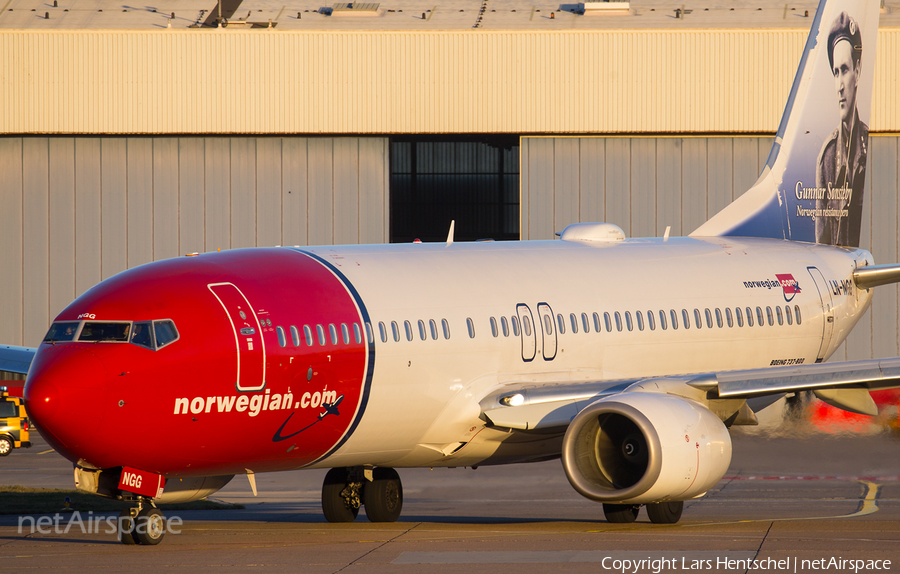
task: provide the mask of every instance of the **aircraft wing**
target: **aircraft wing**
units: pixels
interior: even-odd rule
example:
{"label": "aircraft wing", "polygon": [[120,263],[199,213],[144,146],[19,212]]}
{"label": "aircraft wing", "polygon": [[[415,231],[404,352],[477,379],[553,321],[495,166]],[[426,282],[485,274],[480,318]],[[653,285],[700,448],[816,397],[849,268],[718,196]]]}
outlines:
{"label": "aircraft wing", "polygon": [[6,345],[0,345],[0,371],[15,373],[26,375],[37,349],[36,348],[22,347]]}
{"label": "aircraft wing", "polygon": [[[507,383],[481,400],[482,417],[495,426],[521,430],[562,430],[585,407],[594,401],[626,391],[644,392],[655,386],[660,391],[705,401],[708,406],[716,401],[751,399],[756,401],[757,411],[787,392],[812,391],[824,402],[850,412],[871,415],[877,414],[877,407],[869,394],[870,390],[900,387],[900,357],[893,358],[781,367],[775,367],[667,377],[555,384]],[[744,411],[739,416],[755,421],[753,413]],[[760,400],[771,396],[771,401]]]}

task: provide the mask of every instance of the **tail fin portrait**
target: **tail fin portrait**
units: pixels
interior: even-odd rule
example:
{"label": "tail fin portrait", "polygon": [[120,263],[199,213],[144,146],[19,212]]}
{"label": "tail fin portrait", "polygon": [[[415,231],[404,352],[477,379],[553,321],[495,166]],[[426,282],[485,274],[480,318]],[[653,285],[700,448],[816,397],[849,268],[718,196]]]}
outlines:
{"label": "tail fin portrait", "polygon": [[762,174],[753,187],[693,232],[690,236],[737,236],[766,237],[839,246],[859,247],[868,150],[868,126],[871,113],[879,7],[875,1],[820,0],[775,140]]}

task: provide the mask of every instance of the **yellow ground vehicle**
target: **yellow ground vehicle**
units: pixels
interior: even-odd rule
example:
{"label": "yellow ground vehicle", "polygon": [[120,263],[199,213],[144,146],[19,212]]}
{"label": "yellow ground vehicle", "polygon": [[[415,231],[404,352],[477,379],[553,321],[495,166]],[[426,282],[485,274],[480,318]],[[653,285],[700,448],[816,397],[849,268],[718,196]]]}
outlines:
{"label": "yellow ground vehicle", "polygon": [[23,399],[10,396],[7,387],[0,387],[0,456],[8,456],[14,448],[25,447],[32,447],[29,438],[29,423]]}

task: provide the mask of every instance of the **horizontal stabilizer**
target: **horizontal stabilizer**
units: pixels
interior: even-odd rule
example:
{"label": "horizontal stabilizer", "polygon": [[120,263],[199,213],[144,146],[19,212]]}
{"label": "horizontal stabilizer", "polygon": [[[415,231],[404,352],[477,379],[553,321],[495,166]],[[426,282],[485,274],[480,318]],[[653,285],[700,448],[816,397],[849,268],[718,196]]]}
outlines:
{"label": "horizontal stabilizer", "polygon": [[854,281],[859,289],[867,289],[878,286],[900,282],[900,264],[888,264],[884,265],[878,265],[857,269],[853,275]]}

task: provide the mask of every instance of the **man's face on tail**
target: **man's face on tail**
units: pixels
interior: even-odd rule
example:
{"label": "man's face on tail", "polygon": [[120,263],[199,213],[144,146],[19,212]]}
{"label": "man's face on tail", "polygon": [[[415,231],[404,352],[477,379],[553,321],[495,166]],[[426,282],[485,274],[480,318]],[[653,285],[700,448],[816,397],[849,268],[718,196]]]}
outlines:
{"label": "man's face on tail", "polygon": [[837,94],[843,124],[849,125],[855,106],[859,67],[857,63],[855,66],[852,57],[853,49],[849,41],[841,40],[834,45],[833,52],[833,66],[832,70],[835,80]]}

